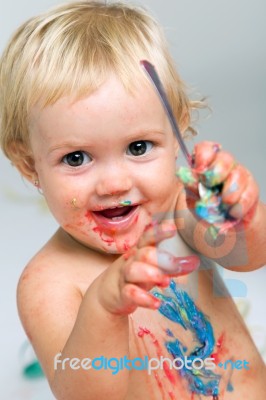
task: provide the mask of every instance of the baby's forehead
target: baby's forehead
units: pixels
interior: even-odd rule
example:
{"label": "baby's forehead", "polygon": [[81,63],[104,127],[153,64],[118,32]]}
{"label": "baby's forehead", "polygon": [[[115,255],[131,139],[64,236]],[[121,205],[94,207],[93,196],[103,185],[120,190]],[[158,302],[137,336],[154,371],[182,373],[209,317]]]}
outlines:
{"label": "baby's forehead", "polygon": [[72,96],[65,96],[60,98],[55,102],[44,107],[39,104],[34,106],[31,111],[30,118],[30,132],[34,135],[38,134],[48,139],[51,135],[63,138],[65,135],[77,137],[99,135],[103,137],[108,131],[108,141],[111,135],[119,136],[124,139],[137,136],[144,136],[153,133],[165,132],[168,128],[167,119],[164,109],[153,87],[144,75],[145,84],[136,85],[134,92],[127,90],[114,74],[96,90],[80,98],[76,98]]}
{"label": "baby's forehead", "polygon": [[125,100],[130,101],[142,100],[144,96],[147,100],[152,101],[157,97],[156,92],[144,73],[138,80],[133,78],[129,84],[123,82],[117,74],[110,73],[102,83],[96,87],[85,90],[78,89],[76,92],[68,93],[68,92],[54,101],[47,101],[47,99],[41,97],[36,103],[31,106],[29,113],[29,117],[31,120],[43,113],[49,111],[65,109],[74,110],[77,105],[78,105],[86,99],[96,100],[100,107],[101,102],[104,104],[110,102],[110,99],[120,97],[121,101]]}

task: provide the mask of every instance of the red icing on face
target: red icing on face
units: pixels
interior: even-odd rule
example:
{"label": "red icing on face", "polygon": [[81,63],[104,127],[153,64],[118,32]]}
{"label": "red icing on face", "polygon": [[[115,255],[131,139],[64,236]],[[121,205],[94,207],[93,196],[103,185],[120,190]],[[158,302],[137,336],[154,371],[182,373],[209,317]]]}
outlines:
{"label": "red icing on face", "polygon": [[94,232],[99,233],[100,236],[102,241],[105,241],[103,242],[108,243],[109,247],[113,242],[114,244],[114,238],[104,238],[103,236],[105,233],[98,227],[94,227],[93,230]]}
{"label": "red icing on face", "polygon": [[124,251],[128,251],[130,248],[129,241],[127,240],[126,239],[123,245]]}
{"label": "red icing on face", "polygon": [[85,216],[88,220],[92,220],[92,217],[90,211],[87,211],[85,215]]}
{"label": "red icing on face", "polygon": [[139,215],[136,215],[134,219],[134,223],[136,224],[139,218]]}
{"label": "red icing on face", "polygon": [[148,231],[150,228],[154,228],[159,226],[158,221],[156,220],[151,222],[145,226],[144,232]]}
{"label": "red icing on face", "polygon": [[135,249],[137,248],[129,248],[129,250],[125,253],[123,254],[123,258],[124,260],[128,260],[129,258],[134,256],[137,250]]}
{"label": "red icing on face", "polygon": [[[91,230],[97,234],[98,234],[101,240],[106,243],[109,247],[113,244],[115,244],[118,252],[123,253],[130,251],[131,247],[129,238],[123,240],[119,239],[120,229],[116,226],[108,226],[99,224],[94,218],[90,210],[87,210],[84,215],[87,220],[95,226]],[[108,209],[107,211],[116,213],[119,208],[114,209]],[[135,216],[133,222],[137,222],[139,216]],[[130,254],[128,254],[125,259],[129,258]],[[100,214],[100,211],[96,213]],[[124,209],[127,207],[123,207]]]}

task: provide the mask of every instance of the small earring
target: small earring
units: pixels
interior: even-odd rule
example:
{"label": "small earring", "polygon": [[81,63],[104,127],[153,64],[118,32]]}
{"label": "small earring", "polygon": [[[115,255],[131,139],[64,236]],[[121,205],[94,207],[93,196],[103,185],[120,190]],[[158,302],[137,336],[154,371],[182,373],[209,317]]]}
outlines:
{"label": "small earring", "polygon": [[38,179],[36,178],[33,182],[35,187],[36,187],[40,195],[43,195],[43,193],[40,187],[40,183]]}

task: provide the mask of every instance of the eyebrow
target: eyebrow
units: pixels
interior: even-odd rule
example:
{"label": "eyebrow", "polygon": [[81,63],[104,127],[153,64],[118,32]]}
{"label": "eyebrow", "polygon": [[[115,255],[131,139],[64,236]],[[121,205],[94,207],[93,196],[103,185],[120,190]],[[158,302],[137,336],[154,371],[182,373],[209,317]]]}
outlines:
{"label": "eyebrow", "polygon": [[[135,141],[139,140],[143,138],[144,140],[147,136],[156,135],[165,135],[165,132],[161,130],[155,129],[144,129],[127,135],[126,133],[125,138],[124,136],[125,141]],[[80,149],[88,147],[95,147],[95,144],[86,142],[80,142],[80,143],[68,141],[69,142],[63,142],[62,144],[56,145],[48,149],[48,152],[51,153],[57,150],[68,148]]]}
{"label": "eyebrow", "polygon": [[64,143],[57,145],[54,146],[48,149],[49,154],[50,153],[54,151],[66,148],[73,148],[78,149],[89,146],[88,145],[88,143],[80,143],[68,142],[64,142]]}
{"label": "eyebrow", "polygon": [[133,139],[133,136],[138,137],[138,136],[141,137],[149,136],[155,134],[165,135],[165,132],[157,129],[149,129],[145,130],[142,130],[138,132],[134,132],[125,137],[130,139],[132,137]]}

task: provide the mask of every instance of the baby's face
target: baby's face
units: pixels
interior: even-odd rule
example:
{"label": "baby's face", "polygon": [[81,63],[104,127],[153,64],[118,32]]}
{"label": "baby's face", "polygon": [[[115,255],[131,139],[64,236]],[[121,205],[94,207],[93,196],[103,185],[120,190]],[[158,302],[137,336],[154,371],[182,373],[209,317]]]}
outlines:
{"label": "baby's face", "polygon": [[177,150],[177,144],[162,106],[152,86],[141,85],[137,93],[130,95],[113,75],[99,90],[81,100],[71,103],[70,98],[64,98],[42,110],[35,108],[32,112],[30,124],[31,142],[38,178],[49,207],[62,228],[77,240],[85,245],[110,253],[121,253],[136,244],[147,224],[151,222],[152,217],[161,216],[172,209],[176,198],[175,157]]}

